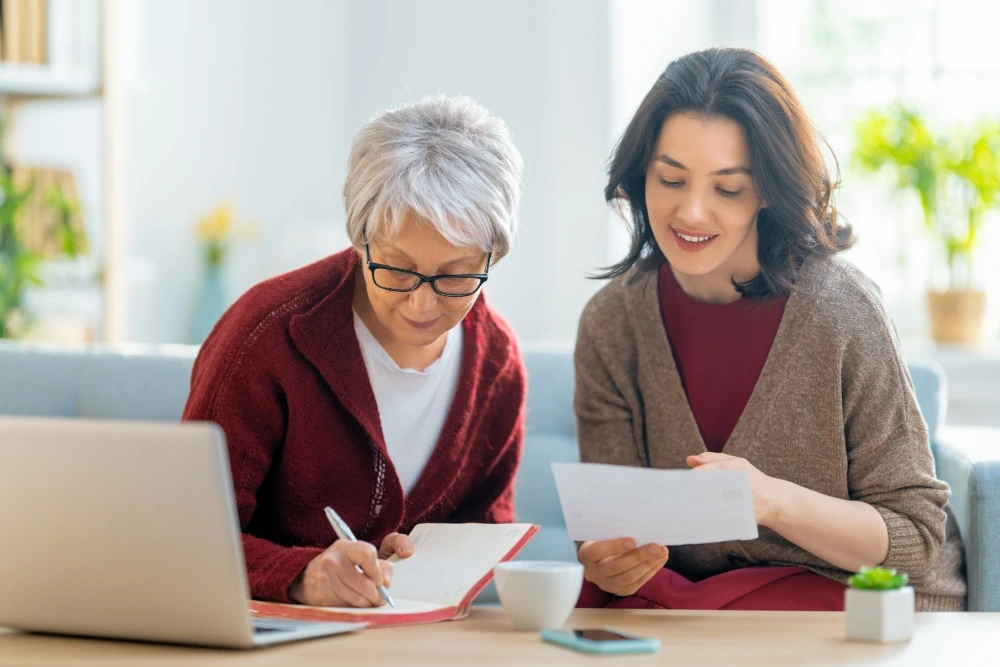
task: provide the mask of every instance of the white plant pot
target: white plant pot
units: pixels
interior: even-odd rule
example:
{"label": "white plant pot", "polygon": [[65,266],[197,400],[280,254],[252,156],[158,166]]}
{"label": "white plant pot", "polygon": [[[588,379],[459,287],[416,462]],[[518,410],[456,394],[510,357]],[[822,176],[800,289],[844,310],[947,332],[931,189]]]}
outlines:
{"label": "white plant pot", "polygon": [[907,641],[912,637],[915,620],[915,593],[911,585],[902,588],[888,591],[866,590],[848,588],[845,593],[846,634],[849,640],[887,643]]}

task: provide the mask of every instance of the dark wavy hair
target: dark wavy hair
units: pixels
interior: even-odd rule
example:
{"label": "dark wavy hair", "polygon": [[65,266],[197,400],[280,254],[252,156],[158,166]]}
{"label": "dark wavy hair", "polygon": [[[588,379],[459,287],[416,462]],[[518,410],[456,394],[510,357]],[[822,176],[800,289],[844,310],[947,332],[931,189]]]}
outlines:
{"label": "dark wavy hair", "polygon": [[839,218],[830,198],[840,179],[832,180],[819,146],[828,146],[811,123],[787,81],[763,56],[751,50],[735,48],[714,48],[682,56],[669,64],[647,94],[611,155],[605,199],[619,210],[631,229],[631,249],[623,260],[593,277],[605,279],[621,275],[634,266],[644,270],[658,269],[666,260],[651,231],[645,200],[646,175],[660,131],[669,116],[689,111],[707,117],[724,117],[742,126],[748,142],[753,183],[766,206],[757,214],[759,275],[745,283],[733,283],[741,296],[762,298],[790,293],[798,268],[807,257],[832,255],[850,247],[855,240],[851,226]]}

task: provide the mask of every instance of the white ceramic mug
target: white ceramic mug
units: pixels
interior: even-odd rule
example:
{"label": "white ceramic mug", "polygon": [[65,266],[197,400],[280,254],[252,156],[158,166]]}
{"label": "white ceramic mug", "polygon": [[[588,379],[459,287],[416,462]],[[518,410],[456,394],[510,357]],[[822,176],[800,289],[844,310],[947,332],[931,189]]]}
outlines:
{"label": "white ceramic mug", "polygon": [[497,564],[494,569],[497,592],[503,608],[513,623],[515,630],[539,630],[547,628],[560,629],[571,613],[580,594],[583,580],[583,566],[577,562],[543,561],[511,561]]}

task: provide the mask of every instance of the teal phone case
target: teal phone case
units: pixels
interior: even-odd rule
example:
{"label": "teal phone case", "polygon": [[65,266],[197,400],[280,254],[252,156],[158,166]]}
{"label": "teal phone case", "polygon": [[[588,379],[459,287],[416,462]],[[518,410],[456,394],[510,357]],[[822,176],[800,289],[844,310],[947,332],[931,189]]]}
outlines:
{"label": "teal phone case", "polygon": [[572,630],[567,631],[557,630],[542,630],[540,634],[543,641],[580,651],[593,654],[608,655],[651,653],[658,651],[660,647],[660,640],[635,636],[615,630],[607,629],[627,637],[627,639],[607,641],[595,641],[577,637]]}

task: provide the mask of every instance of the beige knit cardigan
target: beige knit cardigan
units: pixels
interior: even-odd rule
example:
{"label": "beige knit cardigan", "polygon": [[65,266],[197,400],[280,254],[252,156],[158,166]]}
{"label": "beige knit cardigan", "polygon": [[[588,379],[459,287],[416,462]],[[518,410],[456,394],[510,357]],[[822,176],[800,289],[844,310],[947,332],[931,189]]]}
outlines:
{"label": "beige knit cardigan", "polygon": [[[876,285],[841,258],[809,259],[801,267],[771,349],[751,396],[723,452],[745,458],[762,472],[833,497],[868,502],[881,514],[888,528],[889,550],[883,565],[909,573],[920,610],[959,610],[965,607],[966,588],[962,550],[955,522],[945,508],[950,488],[935,477],[926,425],[919,411],[897,337]],[[575,354],[575,403],[582,461],[686,470],[685,456],[706,451],[679,376],[661,316],[656,272],[634,270],[607,283],[588,303],[580,323]],[[757,540],[671,547],[668,567],[696,580],[741,566],[798,565],[843,583],[850,575],[763,527]]]}

